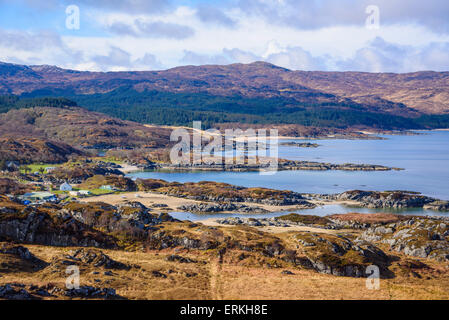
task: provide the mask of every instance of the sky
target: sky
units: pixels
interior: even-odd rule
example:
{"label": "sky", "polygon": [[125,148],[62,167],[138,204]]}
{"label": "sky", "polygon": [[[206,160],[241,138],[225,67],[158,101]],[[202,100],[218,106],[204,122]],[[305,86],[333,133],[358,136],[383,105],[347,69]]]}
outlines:
{"label": "sky", "polygon": [[94,71],[159,70],[185,65],[247,63],[263,61],[294,70],[318,71],[411,72],[424,70],[449,71],[449,0],[443,0],[193,0],[11,0],[0,0],[0,61],[28,65],[56,65],[63,68]]}

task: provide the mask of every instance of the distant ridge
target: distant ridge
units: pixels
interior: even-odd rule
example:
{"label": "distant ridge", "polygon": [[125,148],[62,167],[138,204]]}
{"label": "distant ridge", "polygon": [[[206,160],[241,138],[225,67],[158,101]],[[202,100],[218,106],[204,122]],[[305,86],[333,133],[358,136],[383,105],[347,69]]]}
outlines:
{"label": "distant ridge", "polygon": [[104,93],[125,86],[130,87],[138,91],[151,90],[170,92],[203,92],[221,96],[240,95],[246,97],[281,97],[294,99],[300,101],[315,99],[321,103],[358,103],[374,112],[384,112],[398,115],[411,116],[421,113],[438,114],[449,113],[449,72],[436,72],[428,71],[400,74],[386,73],[301,71],[293,71],[264,62],[246,64],[183,66],[161,71],[95,72],[67,70],[55,66],[41,65],[29,66],[0,62],[0,94],[15,94],[32,93],[39,89],[47,92],[81,94]]}

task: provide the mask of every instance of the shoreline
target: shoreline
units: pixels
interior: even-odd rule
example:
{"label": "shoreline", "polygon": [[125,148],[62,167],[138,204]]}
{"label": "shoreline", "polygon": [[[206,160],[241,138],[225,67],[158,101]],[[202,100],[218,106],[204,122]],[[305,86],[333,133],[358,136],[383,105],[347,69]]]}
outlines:
{"label": "shoreline", "polygon": [[[110,194],[94,196],[80,199],[81,202],[103,202],[114,205],[132,201],[140,202],[146,206],[150,207],[155,204],[166,204],[171,211],[176,211],[177,207],[188,204],[198,204],[208,202],[206,201],[194,200],[152,192],[142,191],[138,191],[136,192],[128,192],[117,194]],[[257,207],[267,210],[269,213],[293,211],[306,209],[308,209],[300,205],[295,205],[279,206],[250,202],[238,202],[241,204]],[[350,204],[350,202],[334,201],[326,202],[314,200],[310,200],[310,202],[316,205],[341,204],[345,203]],[[236,213],[233,211],[221,211],[216,214],[227,214]],[[167,208],[160,208],[164,211],[167,211]],[[254,213],[247,213],[248,216]]]}

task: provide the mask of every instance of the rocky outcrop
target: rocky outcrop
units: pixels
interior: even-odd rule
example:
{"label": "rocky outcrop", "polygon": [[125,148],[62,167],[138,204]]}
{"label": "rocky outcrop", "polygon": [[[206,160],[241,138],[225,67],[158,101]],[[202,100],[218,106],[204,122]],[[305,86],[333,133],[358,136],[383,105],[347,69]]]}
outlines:
{"label": "rocky outcrop", "polygon": [[400,168],[388,167],[379,165],[363,164],[354,164],[350,163],[340,164],[324,163],[318,162],[306,161],[284,160],[283,159],[279,161],[278,170],[301,170],[324,171],[331,170],[354,171],[379,171],[404,170]]}
{"label": "rocky outcrop", "polygon": [[10,300],[31,300],[38,299],[37,297],[31,294],[25,289],[23,285],[17,284],[4,284],[6,285],[0,286],[0,298]]}
{"label": "rocky outcrop", "polygon": [[286,223],[279,221],[275,218],[259,218],[261,219],[251,218],[229,217],[225,218],[222,218],[215,220],[217,223],[225,225],[246,225],[255,227],[270,226],[283,227],[287,227],[290,225]]}
{"label": "rocky outcrop", "polygon": [[334,195],[324,195],[320,197],[323,199],[345,201],[355,201],[363,207],[374,208],[392,208],[399,209],[403,208],[422,207],[427,204],[434,202],[436,200],[418,193],[403,191],[388,191],[382,192],[353,190]]}
{"label": "rocky outcrop", "polygon": [[296,205],[305,208],[313,208],[315,205],[309,202],[299,193],[286,190],[278,190],[266,188],[251,187],[249,188],[223,183],[211,181],[189,182],[183,183],[171,182],[155,179],[138,179],[136,182],[140,191],[150,191],[170,196],[208,202],[221,203],[247,202],[252,203],[258,203],[277,206]]}
{"label": "rocky outcrop", "polygon": [[300,194],[294,193],[286,194],[282,197],[275,197],[259,198],[247,197],[235,195],[229,199],[226,195],[210,195],[206,194],[196,195],[190,195],[180,194],[176,192],[167,192],[163,194],[179,197],[200,201],[208,201],[216,203],[219,202],[240,202],[257,203],[275,206],[280,206],[295,205],[300,206],[306,208],[312,208],[316,206],[303,198]]}
{"label": "rocky outcrop", "polygon": [[449,201],[442,201],[438,200],[438,201],[431,202],[423,206],[423,209],[429,210],[440,211],[449,211]]}
{"label": "rocky outcrop", "polygon": [[[354,164],[350,163],[342,164],[337,164],[307,161],[290,160],[280,159],[276,166],[276,170],[294,170],[317,171],[337,170],[348,171],[381,171],[404,170],[400,168],[390,167],[380,165],[362,164]],[[267,162],[268,163],[250,164],[229,164],[225,163],[211,164],[201,163],[203,164],[160,164],[158,168],[170,170],[201,170],[224,171],[257,171],[265,169],[271,169],[271,163]]]}
{"label": "rocky outcrop", "polygon": [[166,259],[166,261],[172,262],[187,263],[196,263],[197,261],[184,257],[177,255],[174,254],[169,256]]}
{"label": "rocky outcrop", "polygon": [[302,232],[295,235],[294,238],[297,242],[300,249],[314,269],[321,273],[339,276],[358,277],[367,277],[366,270],[369,265],[375,265],[379,268],[382,277],[388,277],[392,275],[388,270],[389,258],[382,250],[367,242],[358,240],[352,241],[346,238],[340,236],[325,234],[314,234]]}
{"label": "rocky outcrop", "polygon": [[35,256],[25,247],[6,242],[0,244],[0,272],[14,272],[27,271],[32,272],[40,270],[48,265],[48,264]]}
{"label": "rocky outcrop", "polygon": [[21,206],[14,206],[14,213],[4,213],[0,212],[0,238],[13,240],[22,243],[41,244],[55,246],[82,246],[105,247],[115,247],[115,242],[113,238],[99,231],[95,230],[80,222],[70,216],[62,216],[54,212],[55,208],[45,211],[38,208]]}
{"label": "rocky outcrop", "polygon": [[189,212],[204,213],[231,212],[248,213],[266,213],[269,211],[259,207],[249,206],[243,204],[227,203],[200,203],[198,204],[190,204],[182,205],[176,209]]}
{"label": "rocky outcrop", "polygon": [[149,248],[154,249],[160,250],[168,248],[182,247],[188,249],[208,250],[217,248],[219,245],[219,241],[210,240],[198,239],[194,237],[184,236],[178,236],[171,234],[169,234],[163,231],[161,233],[160,231],[149,234],[146,244]]}
{"label": "rocky outcrop", "polygon": [[440,261],[449,261],[449,219],[445,218],[429,217],[424,218],[416,217],[404,221],[388,224],[384,226],[374,226],[368,229],[360,235],[359,239],[374,242],[378,242],[388,244],[392,250],[416,257],[434,259]]}
{"label": "rocky outcrop", "polygon": [[304,148],[315,148],[319,147],[319,144],[306,142],[282,142],[284,143],[279,143],[280,146],[290,146]]}
{"label": "rocky outcrop", "polygon": [[42,260],[37,258],[26,248],[22,246],[18,245],[14,245],[10,243],[2,243],[0,246],[0,254],[6,254],[15,256],[20,258],[21,259],[36,263],[37,263]]}
{"label": "rocky outcrop", "polygon": [[128,270],[132,267],[125,264],[114,260],[100,250],[94,249],[87,249],[81,248],[71,252],[69,255],[64,256],[61,262],[66,265],[77,265],[81,264],[95,267],[96,268],[100,268],[100,267],[108,269]]}
{"label": "rocky outcrop", "polygon": [[0,286],[0,299],[15,300],[40,300],[48,297],[61,299],[63,297],[93,299],[122,299],[124,298],[116,294],[116,290],[111,288],[100,288],[89,286],[82,286],[78,288],[68,289],[63,289],[50,284],[42,286],[32,285],[28,285],[17,283],[7,283],[7,284]]}
{"label": "rocky outcrop", "polygon": [[75,298],[100,299],[120,299],[121,297],[116,294],[116,290],[111,288],[100,288],[89,286],[80,286],[82,287],[71,289],[65,290],[64,295],[68,297]]}
{"label": "rocky outcrop", "polygon": [[83,203],[73,202],[65,205],[59,213],[62,216],[68,218],[72,217],[77,220],[92,227],[101,227],[111,232],[124,229],[129,225],[129,229],[135,228],[139,230],[149,230],[153,226],[160,224],[165,221],[174,221],[174,219],[164,214],[153,214],[150,209],[139,202],[128,202],[115,206],[99,202]]}
{"label": "rocky outcrop", "polygon": [[254,218],[232,217],[222,218],[215,220],[217,223],[225,225],[244,225],[256,227],[284,227],[303,226],[326,229],[339,229],[339,226],[335,225],[331,220],[325,218],[314,216],[294,214],[289,215],[269,218]]}

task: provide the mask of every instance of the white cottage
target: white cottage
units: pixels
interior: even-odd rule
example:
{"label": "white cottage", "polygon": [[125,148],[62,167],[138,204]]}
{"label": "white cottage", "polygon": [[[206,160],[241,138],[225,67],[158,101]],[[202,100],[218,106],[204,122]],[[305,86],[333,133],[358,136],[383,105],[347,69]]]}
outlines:
{"label": "white cottage", "polygon": [[60,191],[72,191],[72,186],[66,182],[64,182],[60,187]]}

